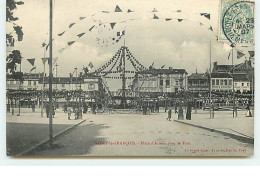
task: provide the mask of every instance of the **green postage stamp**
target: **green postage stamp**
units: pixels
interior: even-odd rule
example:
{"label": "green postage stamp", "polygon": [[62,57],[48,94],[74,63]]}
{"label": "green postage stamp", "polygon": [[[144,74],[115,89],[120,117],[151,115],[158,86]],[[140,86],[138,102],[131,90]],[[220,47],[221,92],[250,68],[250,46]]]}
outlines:
{"label": "green postage stamp", "polygon": [[253,1],[228,0],[227,0],[221,0],[220,5],[220,9],[219,16],[220,14],[219,23],[219,32],[218,39],[220,42],[231,43],[237,45],[253,45],[254,43],[254,10],[255,2]]}

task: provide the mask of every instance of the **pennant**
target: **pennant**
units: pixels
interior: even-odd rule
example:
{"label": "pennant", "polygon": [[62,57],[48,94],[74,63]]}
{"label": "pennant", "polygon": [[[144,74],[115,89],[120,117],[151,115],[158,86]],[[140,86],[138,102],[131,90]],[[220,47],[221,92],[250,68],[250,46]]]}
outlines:
{"label": "pennant", "polygon": [[168,21],[172,20],[172,18],[167,18],[164,20]]}
{"label": "pennant", "polygon": [[66,48],[62,48],[57,51],[61,54],[65,49]]}
{"label": "pennant", "polygon": [[237,59],[239,59],[245,55],[245,54],[240,51],[237,51]]}
{"label": "pennant", "polygon": [[65,31],[59,34],[58,35],[58,36],[62,36],[65,32]]}
{"label": "pennant", "polygon": [[94,24],[89,30],[91,33],[92,29],[96,26]]}
{"label": "pennant", "polygon": [[94,67],[92,63],[90,62],[88,66],[89,66],[90,70],[91,69]]}
{"label": "pennant", "polygon": [[211,25],[209,29],[209,30],[213,31],[213,29]]}
{"label": "pennant", "polygon": [[46,62],[46,61],[50,58],[41,58],[44,65]]}
{"label": "pennant", "polygon": [[200,13],[201,16],[203,16],[208,13]]}
{"label": "pennant", "polygon": [[154,12],[158,12],[155,8],[151,11]]}
{"label": "pennant", "polygon": [[31,72],[36,69],[36,66],[35,66],[29,71]]}
{"label": "pennant", "polygon": [[255,51],[248,51],[248,52],[250,56],[250,57],[254,57],[255,53]]}
{"label": "pennant", "polygon": [[109,11],[102,11],[102,13],[109,13]]}
{"label": "pennant", "polygon": [[231,51],[228,56],[228,60],[229,60],[231,53]]}
{"label": "pennant", "polygon": [[42,43],[42,47],[45,47],[47,45],[44,41],[44,43]]}
{"label": "pennant", "polygon": [[29,63],[33,66],[34,66],[35,60],[35,58],[31,59],[27,59]]}
{"label": "pennant", "polygon": [[48,50],[49,44],[47,44],[46,48],[46,52]]}
{"label": "pennant", "polygon": [[76,23],[72,23],[69,25],[69,29],[70,28]]}
{"label": "pennant", "polygon": [[210,21],[210,14],[205,14],[204,17],[208,18]]}
{"label": "pennant", "polygon": [[86,18],[87,17],[80,17],[79,20],[82,20]]}
{"label": "pennant", "polygon": [[51,60],[53,60],[53,64],[55,64],[57,62],[58,58],[59,57],[56,57]]}
{"label": "pennant", "polygon": [[159,19],[157,15],[156,17],[155,13],[153,19]]}
{"label": "pennant", "polygon": [[79,38],[83,36],[85,33],[81,33],[77,35]]}
{"label": "pennant", "polygon": [[182,19],[178,19],[177,18],[178,22],[182,22],[184,20]]}
{"label": "pennant", "polygon": [[70,46],[74,43],[76,42],[74,41],[69,41],[71,42],[66,43]]}
{"label": "pennant", "polygon": [[113,29],[116,24],[117,23],[110,23],[111,28]]}
{"label": "pennant", "polygon": [[127,13],[128,13],[135,12],[133,11],[129,9],[128,9]]}
{"label": "pennant", "polygon": [[115,12],[122,12],[122,11],[118,5],[116,5]]}

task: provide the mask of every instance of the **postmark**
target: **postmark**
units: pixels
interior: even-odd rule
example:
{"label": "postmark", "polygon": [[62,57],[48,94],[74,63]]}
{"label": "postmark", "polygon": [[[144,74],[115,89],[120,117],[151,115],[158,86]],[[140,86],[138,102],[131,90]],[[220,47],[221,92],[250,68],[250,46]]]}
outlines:
{"label": "postmark", "polygon": [[222,42],[228,43],[232,43],[238,45],[250,45],[254,44],[254,2],[252,1],[245,1],[225,0],[221,0],[221,4],[220,19],[219,24],[220,22],[220,28],[218,40]]}

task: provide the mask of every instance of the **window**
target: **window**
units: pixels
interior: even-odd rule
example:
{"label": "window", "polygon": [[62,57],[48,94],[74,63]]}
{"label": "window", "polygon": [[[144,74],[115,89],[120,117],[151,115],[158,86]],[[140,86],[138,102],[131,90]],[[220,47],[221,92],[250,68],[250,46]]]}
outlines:
{"label": "window", "polygon": [[[200,84],[203,85],[206,83],[204,81],[200,81]],[[215,84],[215,78],[214,80],[214,86]],[[213,80],[212,79],[212,81],[213,81]],[[212,83],[213,85],[213,82]]]}
{"label": "window", "polygon": [[229,80],[229,85],[232,85],[232,80]]}
{"label": "window", "polygon": [[168,78],[166,81],[166,87],[168,87],[169,89],[170,85],[170,80]]}
{"label": "window", "polygon": [[177,81],[175,81],[175,85],[179,85],[179,82]]}
{"label": "window", "polygon": [[224,80],[224,84],[227,85],[227,80]]}
{"label": "window", "polygon": [[221,78],[220,83],[220,85],[223,85],[224,82]]}
{"label": "window", "polygon": [[216,85],[219,85],[219,79],[216,79]]}
{"label": "window", "polygon": [[90,83],[88,86],[88,89],[95,89],[95,84],[94,83]]}
{"label": "window", "polygon": [[163,86],[163,79],[160,79],[160,86]]}
{"label": "window", "polygon": [[242,86],[244,86],[244,83],[242,83]]}
{"label": "window", "polygon": [[237,86],[237,83],[235,83],[235,86]]}
{"label": "window", "polygon": [[31,81],[28,81],[28,85],[31,86]]}
{"label": "window", "polygon": [[34,85],[36,86],[36,81],[34,81]]}
{"label": "window", "polygon": [[249,87],[249,83],[247,83],[247,87]]}
{"label": "window", "polygon": [[65,88],[65,84],[63,82],[62,84],[62,88]]}
{"label": "window", "polygon": [[[215,85],[215,79],[212,79],[212,85]],[[201,83],[202,85],[202,82]],[[204,85],[204,82],[203,83]]]}

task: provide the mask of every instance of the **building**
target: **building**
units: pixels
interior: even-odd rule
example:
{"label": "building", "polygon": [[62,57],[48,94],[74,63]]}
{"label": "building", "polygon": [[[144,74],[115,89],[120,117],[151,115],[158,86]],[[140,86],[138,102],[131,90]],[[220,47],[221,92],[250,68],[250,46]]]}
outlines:
{"label": "building", "polygon": [[168,93],[177,93],[178,91],[187,90],[187,73],[185,69],[174,69],[170,67],[169,69],[159,69],[151,68],[147,70],[141,71],[136,73],[135,78],[134,77],[132,88],[134,92],[147,92]]}
{"label": "building", "polygon": [[205,73],[199,73],[195,72],[197,73],[193,73],[189,76],[188,77],[188,90],[194,92],[202,92],[209,91],[209,79],[207,74]]}
{"label": "building", "polygon": [[[212,73],[216,73],[223,74],[227,73],[231,75],[233,75],[232,76],[234,80],[234,89],[236,92],[245,93],[251,91],[252,91],[253,85],[254,68],[252,67],[251,58],[249,61],[247,60],[239,64],[233,65],[235,66],[229,65],[218,65],[217,62],[214,62],[214,66],[212,72]],[[234,70],[232,69],[233,67],[234,69]]]}
{"label": "building", "polygon": [[40,89],[39,84],[39,79],[42,77],[43,73],[24,73],[22,77],[22,80],[15,79],[9,76],[7,76],[6,81],[6,89],[9,90],[38,90]]}
{"label": "building", "polygon": [[211,73],[211,90],[213,91],[228,92],[232,92],[233,90],[233,78],[231,74],[227,73]]}

